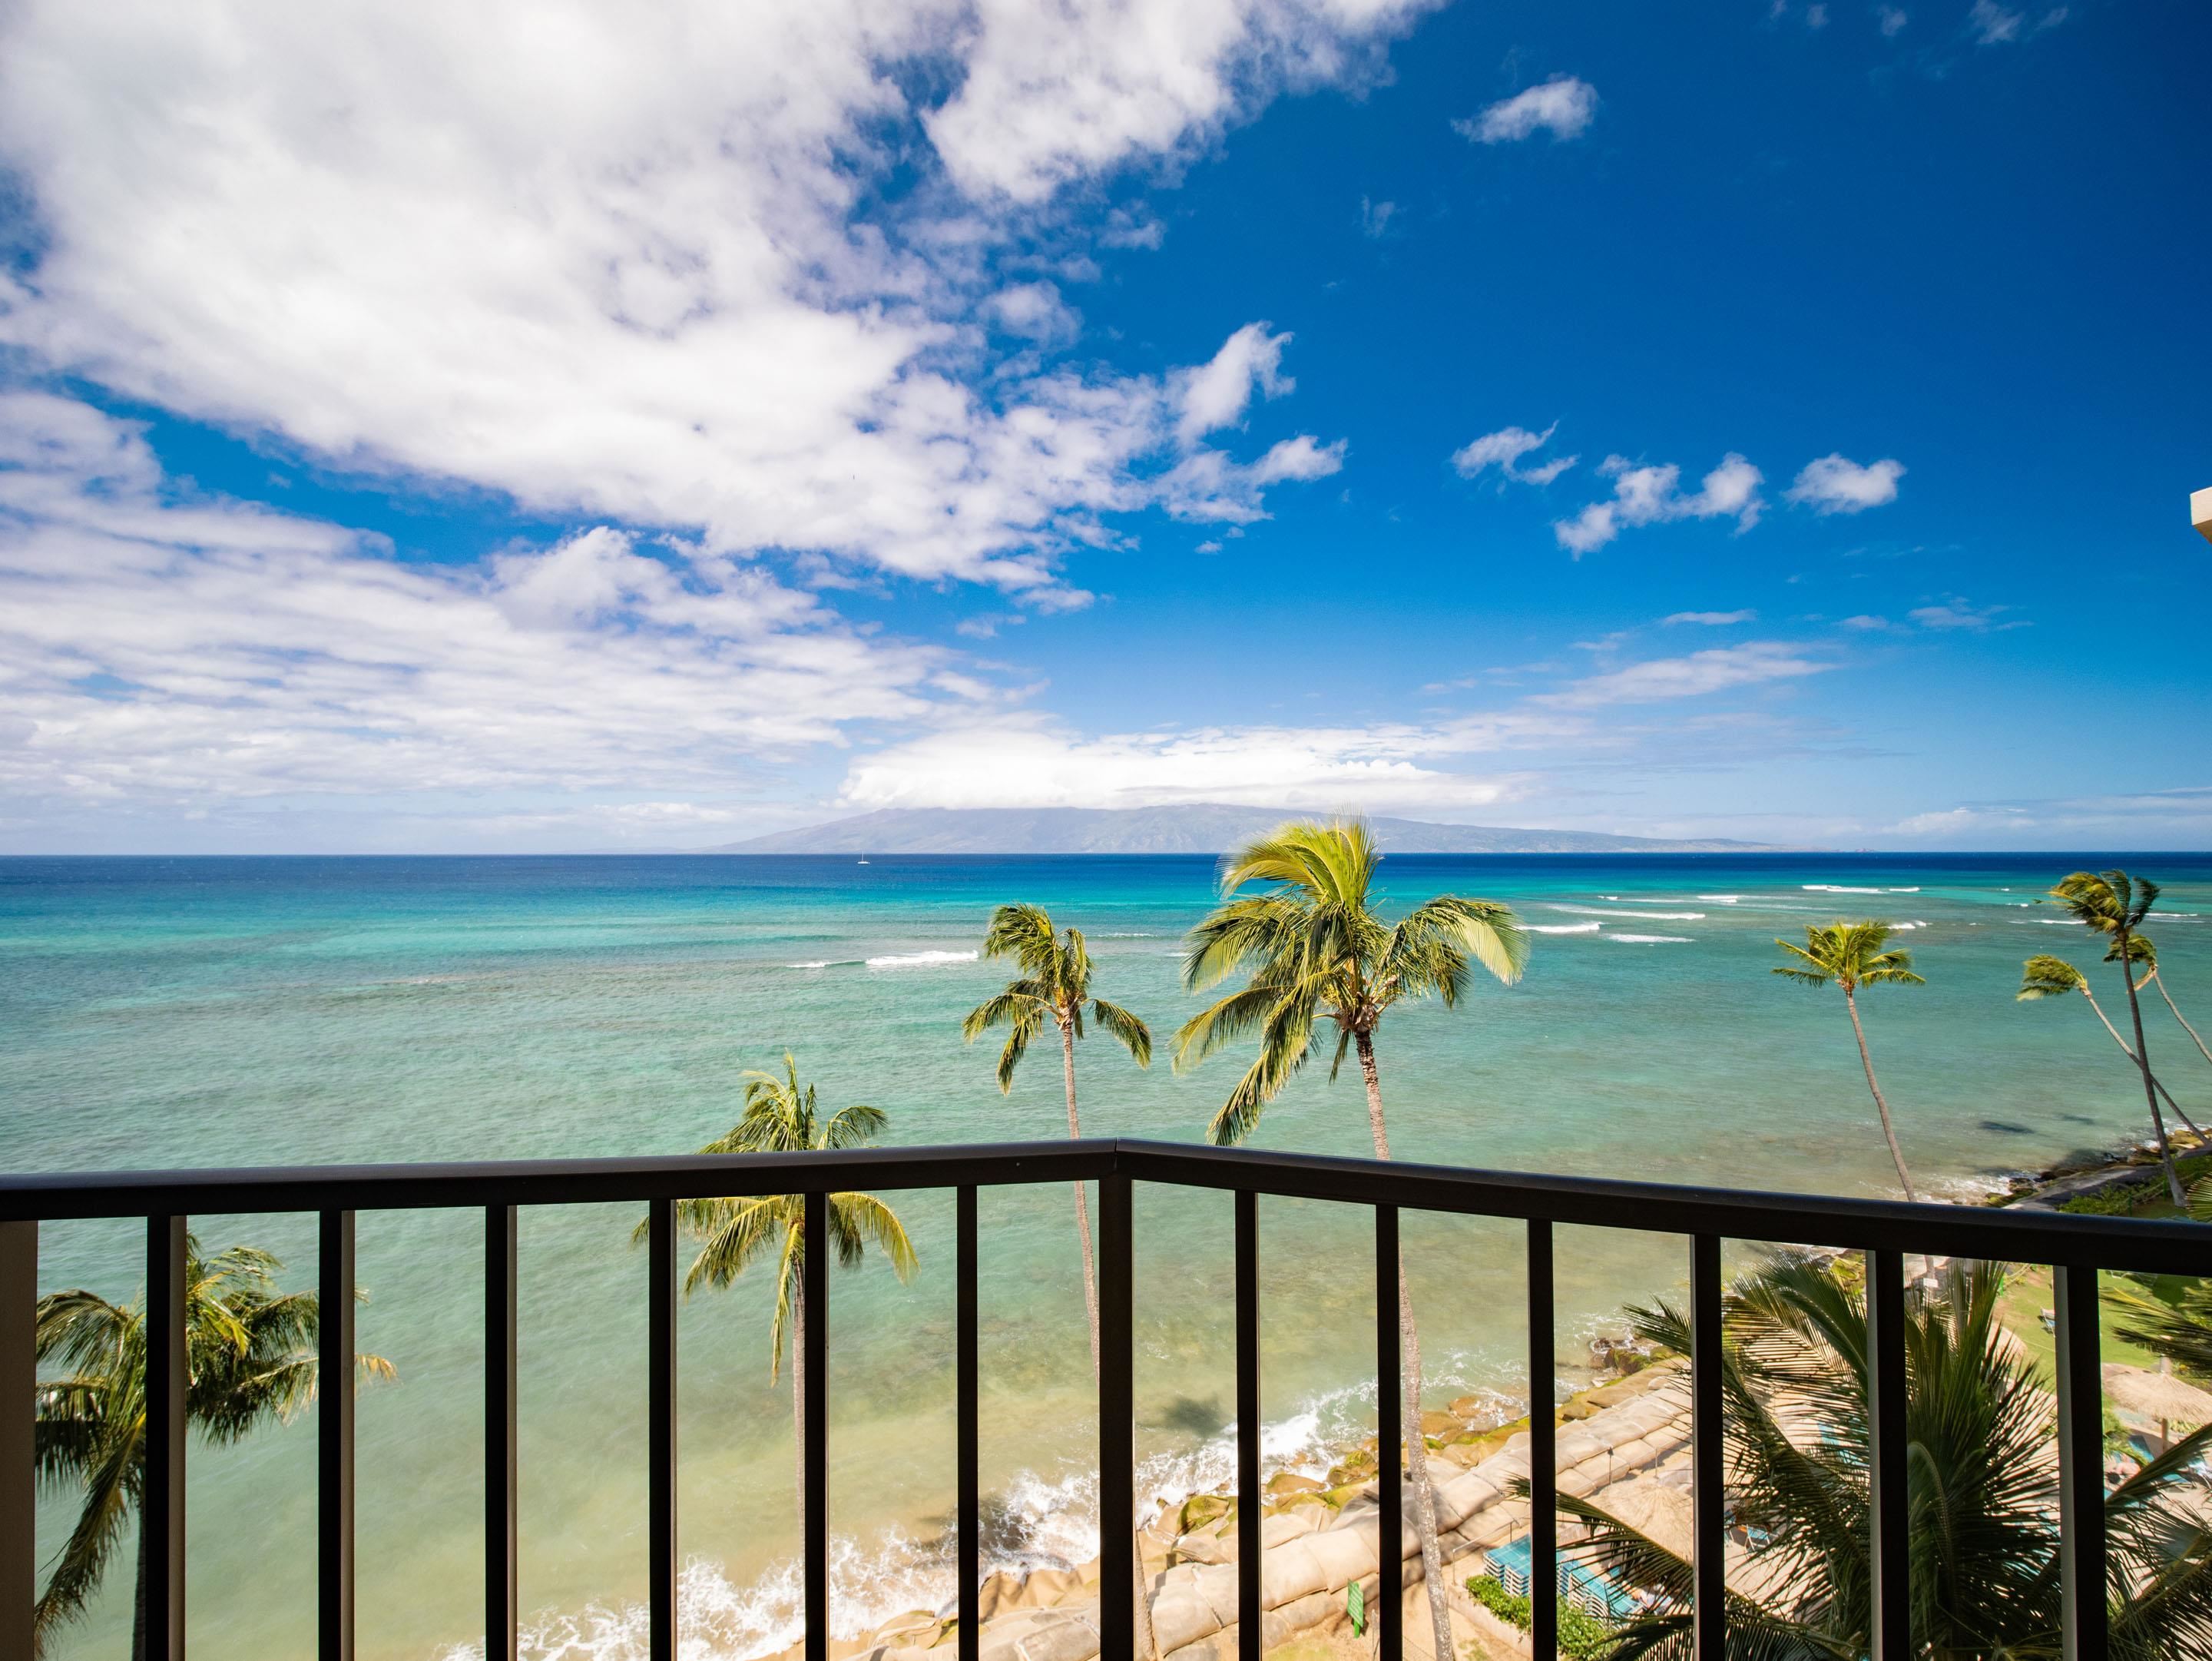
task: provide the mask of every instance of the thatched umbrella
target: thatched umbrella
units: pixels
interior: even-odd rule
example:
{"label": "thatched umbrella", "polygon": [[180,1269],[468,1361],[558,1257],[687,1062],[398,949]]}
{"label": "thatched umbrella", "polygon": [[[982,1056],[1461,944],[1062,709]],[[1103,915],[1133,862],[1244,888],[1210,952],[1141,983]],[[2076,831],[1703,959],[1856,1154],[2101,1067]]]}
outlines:
{"label": "thatched umbrella", "polygon": [[2176,1421],[2190,1425],[2212,1424],[2212,1394],[2166,1372],[2152,1371],[2118,1363],[2108,1363],[2102,1369],[2105,1394],[2115,1405],[2158,1422],[2161,1440],[2169,1440],[2168,1426]]}

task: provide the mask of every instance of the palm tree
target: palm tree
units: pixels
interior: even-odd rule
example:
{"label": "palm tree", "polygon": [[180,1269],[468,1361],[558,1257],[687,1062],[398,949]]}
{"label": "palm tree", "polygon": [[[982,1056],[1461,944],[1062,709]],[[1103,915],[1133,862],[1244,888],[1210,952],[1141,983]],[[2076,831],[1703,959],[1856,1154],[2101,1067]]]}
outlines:
{"label": "palm tree", "polygon": [[[2023,965],[2023,982],[2015,1001],[2028,1001],[2076,992],[2083,995],[2104,1026],[2132,1063],[2137,1061],[2134,1051],[2100,1008],[2085,975],[2072,964],[2051,954],[2039,954],[2026,960]],[[2163,1085],[2154,1080],[2160,1096],[2192,1131],[2203,1135]],[[2148,951],[2151,944],[2140,935],[2131,943],[2135,947]]]}
{"label": "palm tree", "polygon": [[[1083,935],[1073,927],[1056,934],[1048,912],[1034,904],[1006,904],[995,910],[981,947],[986,958],[1013,958],[1021,976],[969,1013],[963,1022],[963,1038],[969,1043],[997,1026],[1010,1029],[996,1071],[1002,1094],[1010,1092],[1015,1071],[1031,1042],[1050,1021],[1060,1038],[1067,1130],[1071,1140],[1080,1136],[1075,1075],[1075,1042],[1085,1036],[1085,1008],[1087,1002],[1098,1027],[1121,1043],[1140,1067],[1149,1067],[1152,1043],[1147,1025],[1126,1009],[1091,995],[1091,964]],[[1099,1315],[1085,1183],[1074,1183],[1074,1206],[1094,1376],[1097,1375],[1100,1353]]]}
{"label": "palm tree", "polygon": [[[702,1284],[725,1288],[754,1262],[772,1256],[776,1262],[777,1292],[770,1332],[770,1384],[777,1382],[789,1335],[799,1509],[804,1522],[805,1439],[805,1310],[803,1271],[807,1246],[804,1195],[697,1198],[678,1202],[678,1217],[704,1244],[684,1276],[686,1297]],[[885,1129],[887,1116],[870,1105],[848,1105],[825,1121],[819,1116],[815,1086],[799,1083],[793,1056],[787,1051],[785,1074],[748,1071],[742,1116],[733,1129],[698,1150],[702,1154],[806,1153],[863,1147]],[[826,1217],[830,1244],[842,1267],[857,1267],[872,1244],[885,1256],[902,1281],[910,1279],[919,1259],[896,1214],[876,1196],[859,1192],[833,1192],[827,1196]],[[640,1224],[635,1239],[644,1239],[647,1226]]]}
{"label": "palm tree", "polygon": [[[1865,1296],[1810,1260],[1775,1258],[1738,1282],[1723,1304],[1723,1393],[1728,1485],[1738,1522],[1753,1531],[1751,1564],[1728,1599],[1727,1652],[1731,1658],[1851,1661],[1867,1653],[1871,1628],[1868,1324]],[[1914,1655],[1927,1661],[2057,1658],[2061,1649],[2061,1579],[2053,1401],[2038,1366],[1997,1324],[2001,1266],[1956,1266],[1936,1291],[1909,1293],[1905,1313],[1907,1524]],[[2212,1447],[2210,1427],[2183,1439],[2105,1498],[2111,1654],[2129,1661],[2212,1661],[2212,1532],[2191,1506],[2197,1488],[2187,1468]],[[1686,1661],[1693,1648],[1692,1563],[1595,1504],[1562,1495],[1560,1512],[1593,1530],[1585,1549],[1610,1574],[1662,1594],[1659,1606],[1619,1631],[1612,1661]],[[1690,1323],[1664,1303],[1632,1312],[1638,1334],[1654,1342],[1687,1346]]]}
{"label": "palm tree", "polygon": [[1893,928],[1885,922],[1865,921],[1854,923],[1840,920],[1826,926],[1808,926],[1805,947],[1778,939],[1774,942],[1802,964],[1778,966],[1771,971],[1810,987],[1837,986],[1843,991],[1869,1086],[1877,1107],[1884,1135],[1907,1201],[1917,1200],[1894,1131],[1889,1108],[1877,1081],[1856,1001],[1859,988],[1881,984],[1925,984],[1922,977],[1911,971],[1909,951],[1884,949]]}
{"label": "palm tree", "polygon": [[2157,899],[2160,889],[2148,879],[2133,879],[2123,870],[2101,873],[2074,872],[2050,891],[2076,921],[2107,937],[2112,944],[2108,958],[2121,966],[2134,1031],[2134,1051],[2151,1114],[2172,1202],[2178,1208],[2185,1205],[2148,1056],[2130,946],[2136,930]]}
{"label": "palm tree", "polygon": [[[1248,983],[1191,1018],[1176,1036],[1176,1065],[1182,1071],[1240,1037],[1258,1036],[1260,1052],[1207,1128],[1218,1145],[1240,1143],[1256,1129],[1263,1110],[1317,1049],[1320,1022],[1334,1023],[1334,1080],[1348,1051],[1356,1054],[1364,1085],[1371,1138],[1377,1159],[1391,1158],[1373,1038],[1382,1016],[1401,1001],[1433,996],[1455,1007],[1479,964],[1506,984],[1516,981],[1527,964],[1528,938],[1508,906],[1490,900],[1446,895],[1430,899],[1390,926],[1377,915],[1372,880],[1381,857],[1365,824],[1355,821],[1290,823],[1227,857],[1220,876],[1221,904],[1194,929],[1184,967],[1186,988],[1198,991],[1248,969]],[[1419,1410],[1421,1366],[1419,1337],[1401,1257],[1398,1275],[1408,1464],[1437,1657],[1453,1656],[1447,1597]],[[1256,894],[1238,891],[1255,883],[1271,885]]]}
{"label": "palm tree", "polygon": [[[50,1488],[82,1493],[80,1512],[34,1609],[33,1652],[43,1653],[61,1626],[82,1615],[113,1556],[118,1539],[143,1497],[148,1342],[144,1299],[118,1305],[88,1291],[71,1288],[41,1298],[36,1310],[35,1348],[41,1366],[56,1368],[38,1379],[34,1429],[37,1475]],[[289,1421],[313,1400],[318,1383],[319,1298],[314,1293],[283,1293],[275,1282],[282,1261],[259,1249],[238,1245],[206,1258],[195,1235],[186,1235],[185,1266],[186,1420],[216,1445],[235,1442],[270,1421]],[[141,1530],[137,1551],[131,1653],[135,1661],[145,1657],[145,1539]],[[391,1378],[394,1370],[380,1356],[357,1357],[362,1376]]]}

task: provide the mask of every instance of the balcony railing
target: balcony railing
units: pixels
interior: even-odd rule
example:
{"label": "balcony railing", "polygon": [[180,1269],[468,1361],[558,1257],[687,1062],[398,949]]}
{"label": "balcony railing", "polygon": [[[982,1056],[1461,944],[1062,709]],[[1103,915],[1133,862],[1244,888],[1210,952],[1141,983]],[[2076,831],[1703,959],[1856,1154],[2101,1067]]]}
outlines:
{"label": "balcony railing", "polygon": [[[191,1213],[319,1213],[321,1377],[349,1379],[355,1366],[354,1226],[356,1211],[481,1208],[485,1217],[486,1656],[512,1661],[520,1645],[516,1542],[516,1214],[521,1205],[642,1202],[648,1210],[649,1652],[667,1661],[678,1656],[677,1202],[736,1191],[805,1195],[809,1235],[819,1240],[830,1190],[951,1188],[957,1193],[956,1309],[958,1642],[960,1661],[975,1661],[980,1648],[975,1199],[979,1186],[1095,1180],[1099,1185],[1099,1537],[1133,1538],[1132,1184],[1142,1182],[1234,1193],[1238,1493],[1261,1494],[1256,1200],[1261,1194],[1364,1205],[1374,1211],[1380,1449],[1398,1447],[1402,1430],[1396,1282],[1399,1214],[1405,1209],[1525,1221],[1531,1379],[1553,1374],[1553,1229],[1568,1224],[1688,1237],[1694,1342],[1691,1373],[1695,1645],[1702,1661],[1724,1654],[1725,1523],[1720,1374],[1723,1240],[1778,1241],[1867,1253],[1872,1365],[1871,1543],[1874,1661],[1908,1657],[1903,1256],[1911,1254],[2055,1267],[2059,1489],[2065,1657],[2099,1661],[2106,1654],[2099,1272],[2212,1275],[2212,1229],[2200,1225],[1694,1188],[1112,1140],[874,1150],[792,1156],[717,1156],[0,1177],[0,1657],[28,1654],[35,1573],[32,1424],[37,1224],[45,1220],[142,1217],[147,1224],[149,1367],[143,1521],[146,1548],[145,1621],[151,1661],[185,1658],[185,1221]],[[319,1661],[351,1661],[355,1652],[353,1391],[327,1389],[319,1398]],[[826,1661],[830,1640],[826,1251],[805,1256],[805,1612],[808,1661]],[[1532,1638],[1536,1655],[1549,1656],[1557,1629],[1554,1421],[1540,1410],[1529,1417]],[[1101,1657],[1134,1654],[1134,1553],[1106,1549],[1099,1561]],[[1261,1631],[1261,1529],[1238,1530],[1240,1633]],[[1401,1661],[1401,1601],[1385,1580],[1377,1613],[1378,1656]],[[1401,1526],[1401,1460],[1380,1459],[1378,1527]],[[1377,1562],[1400,1561],[1386,1532]]]}

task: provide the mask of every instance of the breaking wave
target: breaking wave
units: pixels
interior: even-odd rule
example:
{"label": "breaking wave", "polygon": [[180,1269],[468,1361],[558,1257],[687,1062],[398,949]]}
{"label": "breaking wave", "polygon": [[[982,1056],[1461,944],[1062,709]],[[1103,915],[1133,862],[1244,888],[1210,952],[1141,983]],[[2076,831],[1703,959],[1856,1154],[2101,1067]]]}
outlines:
{"label": "breaking wave", "polygon": [[870,957],[865,959],[866,967],[874,970],[901,969],[978,961],[980,954],[976,949],[963,951],[929,950],[906,953],[895,953]]}
{"label": "breaking wave", "polygon": [[1583,923],[1553,925],[1529,924],[1524,926],[1528,932],[1552,934],[1571,934],[1597,933],[1602,928],[1600,923],[1593,922]]}
{"label": "breaking wave", "polygon": [[1624,943],[1693,943],[1693,937],[1680,937],[1618,932],[1601,936],[1609,940]]}
{"label": "breaking wave", "polygon": [[1659,920],[1674,921],[1703,920],[1706,914],[1702,912],[1650,911],[1620,911],[1571,904],[1553,904],[1547,909],[1569,914],[1647,921]]}

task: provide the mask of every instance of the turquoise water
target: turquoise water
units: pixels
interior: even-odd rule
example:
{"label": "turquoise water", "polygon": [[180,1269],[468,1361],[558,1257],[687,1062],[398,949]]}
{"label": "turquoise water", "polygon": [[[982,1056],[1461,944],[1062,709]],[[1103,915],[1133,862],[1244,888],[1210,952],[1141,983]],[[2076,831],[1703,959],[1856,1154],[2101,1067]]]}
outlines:
{"label": "turquoise water", "polygon": [[[992,1084],[995,1046],[960,1043],[958,1018],[1006,977],[970,956],[994,903],[1028,898],[1090,934],[1100,990],[1169,1032],[1194,1006],[1177,985],[1177,940],[1207,905],[1212,867],[1201,859],[879,858],[0,860],[0,1166],[27,1170],[678,1152],[720,1134],[734,1118],[744,1073],[792,1050],[827,1102],[880,1105],[898,1143],[1054,1136],[1064,1129],[1056,1053],[1042,1050],[1007,1098]],[[2184,1009],[2212,1013],[2212,860],[2202,855],[1982,857],[1393,857],[1383,870],[1391,906],[1451,889],[1510,900],[1545,934],[1523,983],[1390,1016],[1379,1048],[1394,1147],[1401,1158],[1828,1192],[1885,1194],[1894,1184],[1840,1002],[1772,978],[1773,937],[1841,914],[1899,921],[1929,984],[1867,998],[1869,1035],[1917,1177],[1947,1194],[2147,1129],[2134,1074],[2080,1003],[2015,1005],[2021,958],[2053,949],[2111,982],[2086,939],[2031,902],[2068,869],[2122,861],[2169,885],[2154,933]],[[644,1267],[620,1208],[526,1213],[521,1244],[523,1583],[536,1653],[576,1661],[641,1657]],[[480,1226],[477,1215],[372,1214],[359,1220],[363,1345],[392,1359],[402,1379],[362,1399],[362,1653],[431,1661],[479,1639]],[[899,1196],[923,1265],[908,1287],[876,1265],[831,1282],[832,1498],[839,1621],[849,1629],[950,1595],[940,1537],[951,1498],[951,1195]],[[681,1437],[687,1615],[701,1660],[741,1658],[790,1640],[795,1609],[790,1395],[767,1380],[768,1284],[747,1281],[685,1308]],[[984,1196],[985,1486],[1000,1501],[993,1552],[1004,1563],[1087,1555],[1094,1426],[1068,1195],[1059,1188]],[[192,1458],[191,1625],[201,1653],[260,1658],[311,1654],[313,1427],[307,1421]],[[1227,1475],[1229,1207],[1220,1196],[1143,1193],[1139,1196],[1139,1439],[1152,1490],[1176,1492]],[[1268,1202],[1262,1218],[1268,1446],[1288,1462],[1371,1420],[1366,1218],[1320,1204]],[[1434,1396],[1525,1390],[1517,1238],[1503,1226],[1413,1218],[1407,1232]],[[1086,1130],[1194,1138],[1243,1065],[1230,1056],[1180,1079],[1093,1039],[1078,1059]],[[1629,1297],[1673,1287],[1682,1254],[1636,1238],[1577,1230],[1560,1241],[1562,1357]],[[1267,1112],[1261,1145],[1342,1154],[1368,1151],[1359,1088],[1316,1067]],[[78,1223],[43,1231],[41,1282],[134,1293],[138,1230]],[[198,1218],[204,1244],[264,1243],[312,1279],[311,1218]],[[2212,1110],[2212,1073],[2154,1000],[2151,1055],[2185,1105]],[[125,1574],[58,1653],[118,1656],[128,1648]]]}

